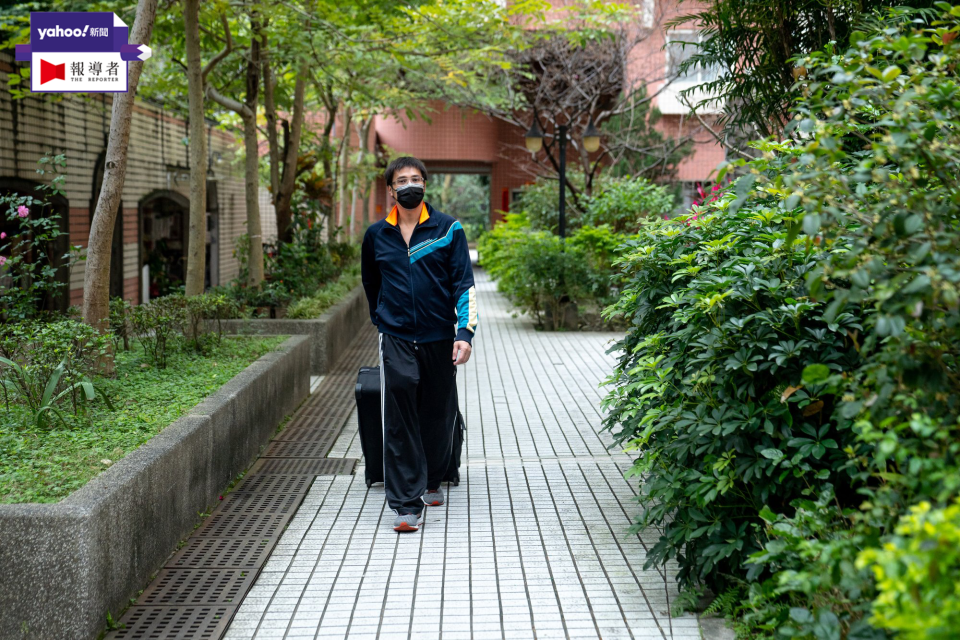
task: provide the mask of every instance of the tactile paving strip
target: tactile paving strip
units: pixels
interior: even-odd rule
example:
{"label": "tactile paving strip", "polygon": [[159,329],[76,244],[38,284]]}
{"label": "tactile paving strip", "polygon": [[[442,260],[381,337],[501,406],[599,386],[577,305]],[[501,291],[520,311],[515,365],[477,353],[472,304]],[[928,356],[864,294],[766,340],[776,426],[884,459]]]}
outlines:
{"label": "tactile paving strip", "polygon": [[165,606],[174,605],[222,604],[237,605],[244,594],[252,585],[256,575],[256,571],[245,569],[166,569],[162,570],[148,588],[144,591],[140,604]]}
{"label": "tactile paving strip", "polygon": [[325,459],[354,406],[354,388],[358,366],[374,364],[377,360],[375,335],[371,329],[360,332],[349,349],[270,446],[275,457],[261,457],[250,470],[242,482],[173,556],[136,603],[120,620],[121,628],[108,633],[108,639],[147,639],[174,638],[210,640],[221,638],[244,596],[249,590],[316,475],[353,474],[357,459]]}
{"label": "tactile paving strip", "polygon": [[354,458],[330,458],[318,459],[296,458],[271,458],[269,459],[260,459],[251,470],[251,473],[274,474],[304,474],[312,476],[321,475],[351,475],[358,461]]}
{"label": "tactile paving strip", "polygon": [[240,512],[223,513],[218,511],[208,518],[200,528],[195,531],[193,537],[270,537],[279,536],[284,527],[291,518],[291,514],[251,514]]}
{"label": "tactile paving strip", "polygon": [[176,553],[166,566],[170,568],[229,568],[256,569],[262,566],[274,546],[276,538],[189,538],[182,549]]}
{"label": "tactile paving strip", "polygon": [[114,632],[112,638],[135,640],[178,638],[202,640],[220,638],[224,632],[237,606],[226,605],[207,606],[163,607],[151,606],[134,606],[119,621],[122,628]]}

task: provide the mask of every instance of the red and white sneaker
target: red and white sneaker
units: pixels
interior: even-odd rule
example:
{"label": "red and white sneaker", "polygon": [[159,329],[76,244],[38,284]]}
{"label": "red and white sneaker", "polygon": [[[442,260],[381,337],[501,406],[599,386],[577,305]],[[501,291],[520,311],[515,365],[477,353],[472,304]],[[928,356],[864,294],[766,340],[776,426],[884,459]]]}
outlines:
{"label": "red and white sneaker", "polygon": [[423,510],[418,514],[402,514],[398,515],[394,522],[394,530],[398,532],[414,531],[418,531],[423,522]]}
{"label": "red and white sneaker", "polygon": [[444,495],[442,489],[439,488],[435,490],[428,490],[422,497],[423,503],[427,506],[440,506],[444,504]]}

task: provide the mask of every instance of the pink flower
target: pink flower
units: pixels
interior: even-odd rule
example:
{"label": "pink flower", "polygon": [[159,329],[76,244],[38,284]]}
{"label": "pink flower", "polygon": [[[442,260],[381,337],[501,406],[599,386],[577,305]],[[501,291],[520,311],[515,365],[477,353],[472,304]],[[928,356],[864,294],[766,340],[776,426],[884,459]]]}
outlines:
{"label": "pink flower", "polygon": [[29,210],[28,206],[20,205],[17,210],[19,218],[25,218],[29,216]]}
{"label": "pink flower", "polygon": [[0,240],[2,240],[6,238],[7,237],[5,232],[0,232]]}
{"label": "pink flower", "polygon": [[4,266],[7,260],[7,258],[3,256],[0,256],[0,267]]}

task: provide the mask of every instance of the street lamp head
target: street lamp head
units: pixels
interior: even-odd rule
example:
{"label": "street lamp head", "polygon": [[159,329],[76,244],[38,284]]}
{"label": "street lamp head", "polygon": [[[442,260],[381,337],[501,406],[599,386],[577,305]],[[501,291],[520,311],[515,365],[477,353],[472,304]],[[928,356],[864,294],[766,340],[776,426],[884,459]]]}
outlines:
{"label": "street lamp head", "polygon": [[585,150],[590,153],[596,152],[600,146],[600,132],[595,126],[593,121],[591,119],[583,135],[583,139],[582,139]]}
{"label": "street lamp head", "polygon": [[525,135],[525,143],[528,150],[533,154],[535,154],[541,150],[543,145],[543,134],[538,128],[536,120],[534,120],[530,128]]}

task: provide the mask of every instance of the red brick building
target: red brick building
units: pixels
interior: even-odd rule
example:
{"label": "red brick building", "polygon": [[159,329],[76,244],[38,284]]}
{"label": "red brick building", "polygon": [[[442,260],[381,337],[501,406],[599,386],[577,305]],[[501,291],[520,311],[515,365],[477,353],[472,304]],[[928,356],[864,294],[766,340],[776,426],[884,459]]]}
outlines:
{"label": "red brick building", "polygon": [[[146,289],[154,296],[164,293],[170,281],[182,276],[185,263],[189,200],[188,126],[184,120],[157,106],[138,101],[133,111],[126,178],[114,239],[111,269],[111,293],[137,304]],[[21,100],[12,100],[6,81],[15,64],[10,54],[0,54],[0,192],[34,196],[38,184],[37,161],[46,154],[66,154],[65,196],[54,199],[53,206],[62,217],[61,228],[68,234],[70,246],[87,247],[92,214],[99,192],[111,116],[112,98],[110,94],[29,95]],[[233,134],[208,126],[208,222],[206,282],[210,286],[227,283],[239,273],[234,251],[236,238],[247,231],[242,168],[236,155],[240,148]],[[70,291],[63,304],[80,305],[83,294],[84,264],[82,260],[63,276]],[[275,220],[268,194],[262,189],[260,204],[264,238],[275,236]],[[149,282],[142,282],[143,266],[150,266]]]}
{"label": "red brick building", "polygon": [[[490,208],[492,220],[497,218],[497,211],[509,209],[520,187],[531,180],[530,172],[522,167],[529,154],[523,148],[524,130],[485,115],[437,104],[429,115],[430,123],[420,119],[411,121],[402,115],[377,117],[373,129],[376,142],[406,155],[413,155],[423,160],[429,171],[436,173],[482,173],[490,176]],[[687,205],[697,184],[706,181],[725,157],[724,150],[698,122],[689,120],[687,107],[676,98],[679,91],[707,80],[709,73],[698,72],[673,80],[666,88],[664,78],[675,75],[672,67],[684,53],[680,46],[664,47],[668,40],[697,41],[697,32],[689,29],[671,31],[664,25],[682,11],[688,14],[697,8],[695,3],[678,4],[675,0],[634,0],[645,14],[636,28],[645,30],[646,36],[632,52],[627,69],[628,83],[647,83],[648,94],[658,94],[653,102],[664,115],[657,128],[674,138],[693,135],[694,151],[679,165],[676,178],[682,185]],[[370,221],[384,216],[393,203],[389,201],[382,178],[373,193],[370,211]],[[686,56],[692,51],[687,47]]]}

